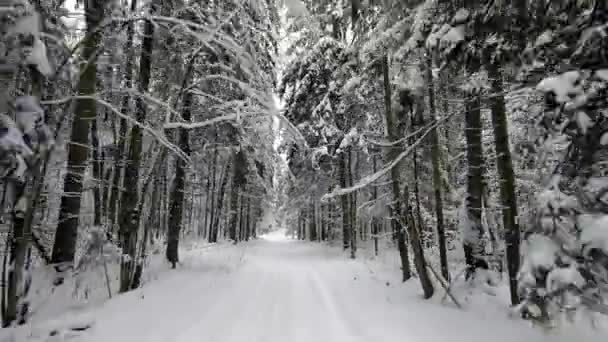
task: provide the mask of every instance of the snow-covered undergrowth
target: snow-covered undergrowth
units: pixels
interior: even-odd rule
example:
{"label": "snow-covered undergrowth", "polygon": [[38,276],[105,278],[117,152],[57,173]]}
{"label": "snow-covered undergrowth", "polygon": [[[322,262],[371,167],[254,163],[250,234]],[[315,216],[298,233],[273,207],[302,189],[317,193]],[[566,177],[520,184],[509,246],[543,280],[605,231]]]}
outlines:
{"label": "snow-covered undergrowth", "polygon": [[[117,262],[107,263],[111,295],[110,295],[104,269],[101,265],[79,273],[65,279],[63,284],[59,286],[52,286],[57,273],[50,267],[43,267],[35,268],[32,273],[33,280],[29,298],[31,311],[30,322],[25,326],[14,329],[0,329],[0,342],[9,341],[60,341],[71,336],[78,336],[82,330],[88,330],[94,323],[92,311],[102,306],[109,300],[121,296],[118,292],[120,271],[120,266]],[[190,240],[180,247],[181,267],[195,267],[202,260],[201,256],[211,254],[218,258],[217,265],[226,265],[226,254],[214,252],[219,249],[226,249],[230,244],[213,244]],[[147,260],[142,281],[144,288],[150,284],[171,276],[172,272],[160,245],[151,246],[151,254]],[[239,259],[236,253],[233,259]],[[230,250],[235,253],[238,251]]]}
{"label": "snow-covered undergrowth", "polygon": [[[107,293],[101,280],[92,285],[88,303],[77,306],[63,305],[47,303],[46,311],[37,309],[32,322],[27,326],[0,332],[0,341],[96,341],[192,342],[201,340],[219,342],[294,342],[327,341],[333,342],[402,341],[498,342],[529,341],[539,342],[606,341],[608,330],[579,329],[571,325],[545,331],[511,314],[508,308],[509,296],[506,282],[487,289],[474,288],[456,279],[451,292],[463,308],[457,308],[439,287],[434,298],[428,301],[423,300],[418,283],[413,279],[405,283],[400,282],[398,255],[391,249],[381,248],[379,257],[374,256],[371,243],[361,243],[356,260],[351,260],[341,247],[292,240],[274,241],[267,238],[237,245],[225,244],[214,245],[198,244],[182,250],[182,263],[177,270],[169,270],[161,255],[154,255],[147,270],[146,284],[140,289],[107,300]],[[66,293],[63,298],[76,302]]]}
{"label": "snow-covered undergrowth", "polygon": [[[448,252],[448,258],[450,265],[451,275],[452,279],[448,287],[450,293],[458,303],[454,303],[443,286],[435,281],[436,291],[435,296],[429,301],[440,307],[456,309],[460,306],[462,310],[483,320],[487,319],[498,322],[506,320],[517,322],[526,328],[531,327],[557,339],[556,341],[566,341],[581,337],[585,341],[596,341],[608,339],[608,319],[600,314],[592,315],[588,312],[576,312],[576,315],[563,314],[552,327],[535,325],[531,322],[521,319],[519,314],[510,308],[510,295],[507,274],[502,275],[492,272],[486,274],[485,281],[476,281],[472,283],[465,280],[465,265],[461,247]],[[397,249],[381,249],[378,256],[374,255],[372,241],[359,246],[359,256],[378,280],[390,283],[400,282],[400,263]],[[435,249],[428,249],[426,254],[431,265],[439,274],[439,252]],[[422,294],[418,282],[416,280],[406,282],[403,286],[407,289],[405,292]],[[413,263],[410,268],[415,271]]]}

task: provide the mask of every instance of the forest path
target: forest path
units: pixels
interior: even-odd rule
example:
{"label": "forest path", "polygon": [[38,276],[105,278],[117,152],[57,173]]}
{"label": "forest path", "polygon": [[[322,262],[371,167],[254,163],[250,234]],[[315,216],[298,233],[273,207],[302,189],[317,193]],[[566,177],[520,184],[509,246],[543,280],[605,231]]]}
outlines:
{"label": "forest path", "polygon": [[551,339],[516,322],[486,317],[441,306],[437,303],[423,301],[420,297],[415,283],[404,285],[372,270],[366,262],[346,259],[339,249],[296,241],[275,242],[256,241],[236,246],[224,246],[188,254],[179,269],[145,285],[143,289],[115,298],[94,312],[95,325],[75,340],[91,342],[153,341],[172,342],[291,342],[409,341],[413,342],[434,341],[467,342],[484,341],[550,341]]}

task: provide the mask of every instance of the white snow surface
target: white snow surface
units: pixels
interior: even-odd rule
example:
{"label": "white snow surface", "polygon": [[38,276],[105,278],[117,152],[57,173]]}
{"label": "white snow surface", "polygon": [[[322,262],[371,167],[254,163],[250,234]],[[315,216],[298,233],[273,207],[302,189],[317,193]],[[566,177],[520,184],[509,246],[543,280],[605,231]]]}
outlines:
{"label": "white snow surface", "polygon": [[580,242],[585,245],[587,250],[594,248],[596,248],[608,254],[608,216],[604,215],[596,216],[586,214],[588,215],[579,215],[579,222],[582,228],[580,239]]}
{"label": "white snow surface", "polygon": [[569,101],[573,98],[582,94],[582,88],[576,83],[582,75],[577,71],[570,71],[553,77],[544,78],[537,86],[537,90],[545,92],[554,92],[556,99],[559,103],[565,103]]}
{"label": "white snow surface", "polygon": [[[221,342],[290,342],[337,342],[390,341],[431,342],[441,341],[460,342],[509,342],[516,341],[553,342],[569,342],[582,336],[544,332],[517,318],[509,318],[506,307],[488,300],[473,308],[467,301],[463,311],[446,302],[442,304],[443,291],[439,290],[436,297],[428,301],[422,299],[419,285],[414,278],[404,284],[399,281],[399,273],[394,264],[386,263],[386,259],[396,259],[395,254],[386,253],[377,258],[361,256],[356,260],[349,260],[339,248],[299,241],[267,239],[234,246],[224,245],[194,249],[182,256],[183,261],[177,270],[168,270],[139,290],[115,297],[104,304],[83,312],[74,312],[12,330],[0,329],[0,341],[13,341],[162,342],[190,342],[198,341]],[[584,341],[601,341],[601,338],[583,336]],[[85,331],[73,331],[69,328],[88,327]],[[55,336],[49,337],[50,330],[56,330]]]}

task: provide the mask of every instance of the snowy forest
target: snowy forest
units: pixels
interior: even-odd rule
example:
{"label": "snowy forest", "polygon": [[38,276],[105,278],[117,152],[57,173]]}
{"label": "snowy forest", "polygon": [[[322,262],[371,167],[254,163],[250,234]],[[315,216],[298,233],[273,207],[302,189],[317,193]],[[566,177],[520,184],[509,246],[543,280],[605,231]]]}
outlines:
{"label": "snowy forest", "polygon": [[606,341],[608,329],[608,0],[0,0],[0,178],[1,318],[0,341],[369,341]]}

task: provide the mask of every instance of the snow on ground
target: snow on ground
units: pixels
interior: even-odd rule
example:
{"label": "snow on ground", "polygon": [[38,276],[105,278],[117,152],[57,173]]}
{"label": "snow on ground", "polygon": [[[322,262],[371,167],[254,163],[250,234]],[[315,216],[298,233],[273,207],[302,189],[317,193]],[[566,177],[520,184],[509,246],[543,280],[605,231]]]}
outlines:
{"label": "snow on ground", "polygon": [[287,230],[283,228],[280,229],[276,230],[275,230],[268,233],[260,236],[261,239],[269,241],[279,242],[283,241],[284,242],[293,240],[287,234]]}
{"label": "snow on ground", "polygon": [[[547,334],[518,319],[508,319],[507,309],[495,307],[460,310],[446,304],[442,306],[439,300],[425,301],[421,298],[419,286],[414,279],[402,285],[398,280],[399,272],[382,261],[385,257],[372,259],[364,257],[356,260],[348,260],[340,249],[321,244],[281,239],[278,243],[276,237],[234,246],[228,245],[195,248],[185,254],[178,270],[158,273],[158,279],[147,284],[140,290],[116,297],[102,305],[78,314],[70,313],[56,318],[54,322],[40,322],[31,327],[20,328],[21,341],[60,341],[67,340],[93,342],[170,342],[256,342],[298,342],[321,341],[333,342],[394,341],[506,342],[519,341],[550,342],[572,342],[574,338],[588,342],[607,340],[592,336]],[[57,325],[61,321],[64,327],[92,326],[83,332],[69,332],[48,338],[48,327]],[[40,337],[24,338],[33,331]]]}

